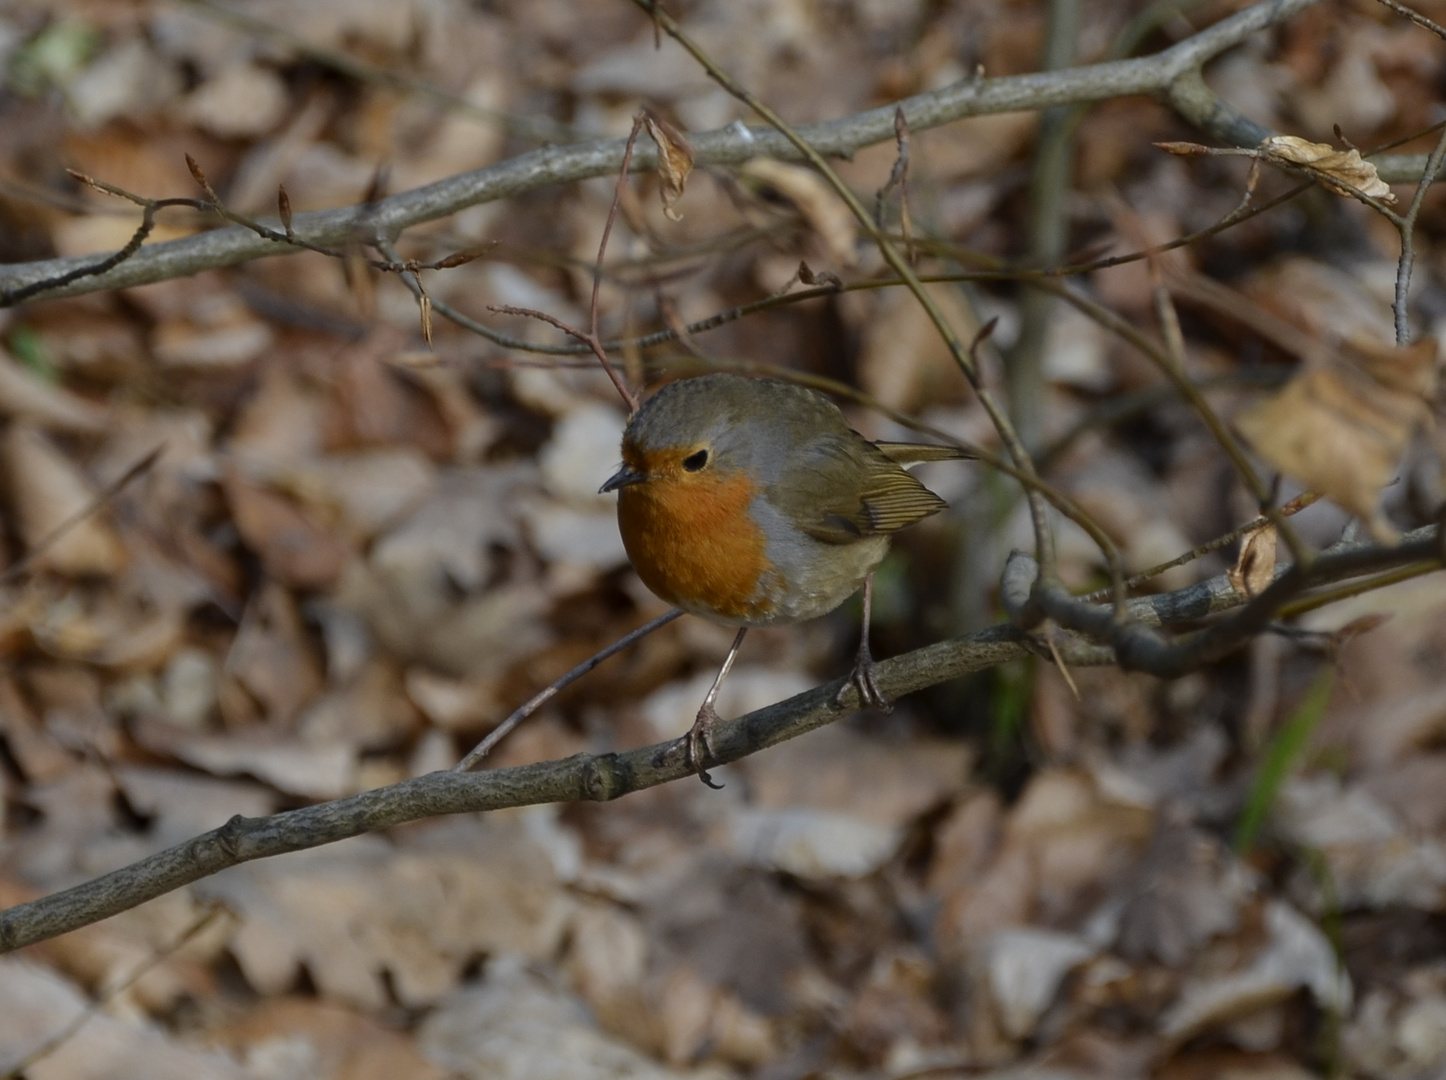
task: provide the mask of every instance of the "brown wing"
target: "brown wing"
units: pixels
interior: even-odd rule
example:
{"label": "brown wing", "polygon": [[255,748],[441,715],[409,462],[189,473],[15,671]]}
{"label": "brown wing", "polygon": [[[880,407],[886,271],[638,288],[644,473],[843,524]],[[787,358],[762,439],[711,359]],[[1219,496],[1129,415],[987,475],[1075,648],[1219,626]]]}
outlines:
{"label": "brown wing", "polygon": [[875,446],[894,462],[904,466],[924,462],[947,460],[973,460],[977,455],[959,447],[897,442],[876,442]]}
{"label": "brown wing", "polygon": [[866,537],[892,533],[943,509],[947,504],[916,479],[885,452],[851,431],[846,434],[831,434],[817,438],[798,450],[790,474],[771,485],[768,497],[799,529],[819,540],[830,543],[850,543]]}

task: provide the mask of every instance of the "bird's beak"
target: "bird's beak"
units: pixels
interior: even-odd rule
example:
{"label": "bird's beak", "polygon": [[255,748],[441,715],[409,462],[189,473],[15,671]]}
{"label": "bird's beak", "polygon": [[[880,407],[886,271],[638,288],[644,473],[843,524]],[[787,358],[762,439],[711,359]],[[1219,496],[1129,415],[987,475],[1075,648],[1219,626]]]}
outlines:
{"label": "bird's beak", "polygon": [[617,490],[626,486],[643,482],[647,479],[645,474],[624,465],[600,487],[599,493],[604,494]]}

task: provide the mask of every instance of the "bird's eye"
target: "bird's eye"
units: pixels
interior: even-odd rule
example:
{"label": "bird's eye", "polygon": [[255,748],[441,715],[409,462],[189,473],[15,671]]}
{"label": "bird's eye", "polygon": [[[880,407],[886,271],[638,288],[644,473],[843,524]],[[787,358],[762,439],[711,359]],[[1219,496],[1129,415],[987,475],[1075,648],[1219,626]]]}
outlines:
{"label": "bird's eye", "polygon": [[697,451],[683,460],[682,465],[685,470],[691,472],[696,472],[702,469],[707,464],[709,456],[708,450],[706,448]]}

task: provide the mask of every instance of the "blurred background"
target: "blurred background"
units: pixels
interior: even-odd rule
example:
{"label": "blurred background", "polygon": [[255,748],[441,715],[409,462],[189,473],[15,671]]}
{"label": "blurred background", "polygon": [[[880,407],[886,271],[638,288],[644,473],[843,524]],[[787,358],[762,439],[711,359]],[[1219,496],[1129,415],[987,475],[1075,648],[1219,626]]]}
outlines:
{"label": "blurred background", "polygon": [[[941,686],[718,770],[722,792],[686,780],[605,805],[552,806],[430,822],[233,869],[90,928],[0,959],[0,1066],[33,1078],[728,1078],[1437,1076],[1446,1063],[1445,592],[1434,575],[1327,607],[1214,666],[1170,683],[1108,669],[1059,670],[1030,660]],[[616,467],[625,409],[591,357],[539,354],[498,342],[566,344],[550,325],[489,310],[513,304],[583,327],[613,176],[481,203],[404,233],[404,258],[478,257],[420,275],[429,296],[493,330],[492,340],[433,313],[429,346],[414,294],[362,252],[289,253],[175,280],[0,310],[0,906],[88,880],[223,823],[354,793],[450,766],[517,705],[572,665],[664,610],[629,569],[601,483]],[[136,234],[140,207],[77,182],[71,169],[144,198],[201,197],[188,153],[233,215],[274,216],[282,185],[295,212],[357,205],[547,146],[625,135],[642,105],[691,133],[754,119],[622,0],[232,0],[5,0],[0,7],[0,262],[116,251]],[[1156,140],[1212,142],[1156,101],[1131,96],[1075,109],[984,116],[909,134],[908,237],[935,298],[965,340],[995,318],[982,366],[1047,471],[1120,544],[1131,572],[1171,559],[1253,518],[1256,508],[1205,427],[1139,350],[1088,314],[1015,280],[960,280],[966,271],[1085,262],[1208,229],[1242,202],[1248,162],[1162,154]],[[1248,4],[1095,0],[695,0],[668,8],[719,64],[793,123],[833,119],[960,82],[1157,52]],[[1070,279],[1081,295],[1158,341],[1152,287],[1163,281],[1179,309],[1189,374],[1227,418],[1285,382],[1311,342],[1343,336],[1391,343],[1398,234],[1379,214],[1316,187],[1182,249]],[[859,283],[887,269],[835,195],[806,169],[698,168],[670,220],[647,173],[630,182],[605,260],[599,312],[604,337],[633,338],[798,288],[799,266]],[[1377,2],[1320,3],[1214,61],[1208,84],[1256,123],[1310,140],[1425,152],[1441,114],[1444,42]],[[780,304],[675,342],[613,354],[636,386],[720,366],[831,381],[958,437],[998,449],[987,419],[915,299],[880,287]],[[1008,550],[1033,544],[1014,484],[973,463],[937,463],[921,474],[952,509],[904,533],[880,572],[873,649],[884,657],[1000,621],[994,588]],[[494,752],[492,767],[642,746],[685,732],[733,632],[684,617],[557,696]],[[719,704],[726,718],[843,675],[857,643],[857,603],[815,623],[751,634]],[[1397,527],[1431,521],[1441,500],[1436,429],[1426,429],[1385,500]],[[1441,197],[1431,194],[1418,218],[1411,315],[1420,332],[1444,316]],[[1104,584],[1102,559],[1083,531],[1059,523],[1061,574],[1072,587]],[[893,142],[864,148],[837,168],[869,206],[899,157]],[[148,243],[222,225],[215,212],[162,209]],[[1156,577],[1147,588],[1180,588],[1233,565],[1231,547]],[[1348,518],[1324,502],[1295,519],[1312,543],[1334,542]],[[908,437],[877,409],[840,400],[870,438]],[[1267,170],[1253,196],[1262,205],[1297,181]],[[890,230],[906,220],[897,187],[881,203]]]}

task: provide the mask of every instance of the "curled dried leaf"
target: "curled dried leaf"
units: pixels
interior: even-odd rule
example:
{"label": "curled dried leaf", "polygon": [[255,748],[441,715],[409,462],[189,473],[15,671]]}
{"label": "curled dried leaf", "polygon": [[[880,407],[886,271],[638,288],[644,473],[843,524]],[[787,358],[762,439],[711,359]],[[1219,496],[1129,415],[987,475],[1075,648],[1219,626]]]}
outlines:
{"label": "curled dried leaf", "polygon": [[844,285],[838,275],[828,271],[814,272],[805,260],[801,260],[797,273],[798,280],[805,286],[814,287],[820,287],[824,286],[841,289]]}
{"label": "curled dried leaf", "polygon": [[1268,524],[1249,533],[1243,538],[1236,563],[1226,574],[1235,591],[1247,597],[1255,597],[1273,582],[1276,561],[1277,531],[1273,524]]}
{"label": "curled dried leaf", "polygon": [[694,151],[686,136],[674,126],[651,112],[646,112],[644,118],[646,130],[658,149],[657,171],[660,181],[660,191],[664,215],[675,222],[683,216],[673,209],[684,193],[686,182],[693,168]]}
{"label": "curled dried leaf", "polygon": [[1357,149],[1338,150],[1328,144],[1316,143],[1294,136],[1270,136],[1261,142],[1260,149],[1267,159],[1298,166],[1306,166],[1336,193],[1345,196],[1365,195],[1385,203],[1394,203],[1396,197],[1387,184],[1380,179],[1375,165],[1364,160]]}
{"label": "curled dried leaf", "polygon": [[1211,149],[1201,144],[1184,141],[1160,141],[1152,144],[1157,148],[1177,156],[1204,156],[1211,153]]}

